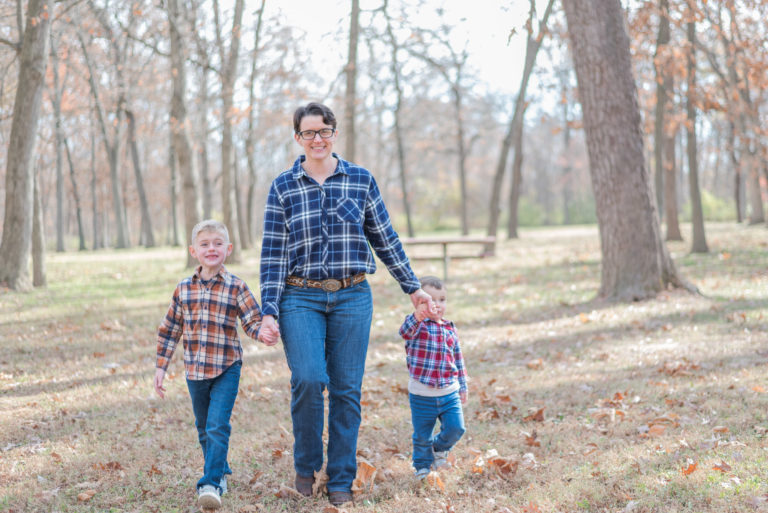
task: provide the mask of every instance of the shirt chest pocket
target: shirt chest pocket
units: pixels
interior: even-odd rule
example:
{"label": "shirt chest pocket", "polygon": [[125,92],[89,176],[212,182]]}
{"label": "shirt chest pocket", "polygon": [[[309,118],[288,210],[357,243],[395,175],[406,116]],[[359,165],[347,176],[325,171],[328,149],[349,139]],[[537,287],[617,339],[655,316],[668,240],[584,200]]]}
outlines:
{"label": "shirt chest pocket", "polygon": [[337,216],[342,222],[353,223],[357,223],[361,222],[361,210],[355,201],[349,198],[344,198],[337,201],[335,210]]}

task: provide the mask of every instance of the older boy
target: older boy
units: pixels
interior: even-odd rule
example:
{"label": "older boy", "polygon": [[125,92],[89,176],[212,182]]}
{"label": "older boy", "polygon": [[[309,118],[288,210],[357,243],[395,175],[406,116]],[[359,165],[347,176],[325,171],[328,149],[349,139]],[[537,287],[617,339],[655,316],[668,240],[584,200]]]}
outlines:
{"label": "older boy", "polygon": [[[443,318],[447,305],[447,296],[445,288],[441,280],[430,275],[420,279],[423,288],[432,298],[437,309],[438,321],[428,318],[425,309],[420,307],[412,314],[408,315],[400,329],[400,335],[405,339],[406,359],[410,377],[408,386],[413,428],[413,463],[416,478],[422,480],[432,471],[449,465],[447,458],[449,450],[455,445],[465,432],[462,404],[466,403],[468,395],[466,371],[454,323]],[[438,418],[440,422],[440,432],[433,437],[433,431]]]}
{"label": "older boy", "polygon": [[[162,399],[166,393],[163,384],[166,371],[179,339],[183,338],[185,372],[200,443],[204,457],[204,474],[197,484],[199,506],[205,509],[217,509],[221,507],[221,495],[227,491],[226,475],[232,473],[227,461],[229,437],[231,432],[230,417],[237,396],[242,362],[242,348],[237,331],[238,316],[246,334],[256,340],[261,322],[261,312],[258,304],[245,282],[228,272],[223,265],[232,248],[226,226],[218,221],[206,220],[195,225],[191,235],[190,253],[200,264],[192,276],[181,281],[175,289],[169,309],[158,330],[157,358],[154,389]],[[266,345],[274,345],[277,339],[265,339]]]}

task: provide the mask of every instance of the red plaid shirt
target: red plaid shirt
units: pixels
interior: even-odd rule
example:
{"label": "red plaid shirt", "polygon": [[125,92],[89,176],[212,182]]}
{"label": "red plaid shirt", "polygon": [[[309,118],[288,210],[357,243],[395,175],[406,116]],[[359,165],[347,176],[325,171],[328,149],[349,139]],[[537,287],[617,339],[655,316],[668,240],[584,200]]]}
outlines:
{"label": "red plaid shirt", "polygon": [[226,271],[224,267],[205,286],[200,277],[201,265],[192,276],[181,281],[176,288],[168,311],[158,330],[157,358],[156,367],[166,371],[179,339],[183,338],[185,372],[188,380],[199,380],[215,378],[234,363],[242,359],[242,348],[237,330],[237,318],[240,318],[243,329],[247,335],[255,339],[261,324],[261,311],[255,298],[244,281]]}
{"label": "red plaid shirt", "polygon": [[467,374],[455,326],[451,321],[443,320],[439,323],[428,318],[421,322],[417,321],[413,314],[409,314],[398,332],[405,339],[406,359],[410,377],[428,386],[436,388],[445,388],[458,380],[461,392],[467,392]]}

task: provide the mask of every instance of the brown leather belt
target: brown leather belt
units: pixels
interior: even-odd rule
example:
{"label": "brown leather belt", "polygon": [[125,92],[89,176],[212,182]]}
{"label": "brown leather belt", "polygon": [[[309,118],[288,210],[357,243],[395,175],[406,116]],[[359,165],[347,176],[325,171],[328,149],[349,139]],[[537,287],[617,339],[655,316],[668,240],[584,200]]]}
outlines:
{"label": "brown leather belt", "polygon": [[296,276],[288,276],[286,279],[286,284],[293,286],[307,288],[319,288],[327,292],[334,292],[362,282],[366,277],[365,273],[362,272],[340,280],[338,279],[315,280],[303,278]]}

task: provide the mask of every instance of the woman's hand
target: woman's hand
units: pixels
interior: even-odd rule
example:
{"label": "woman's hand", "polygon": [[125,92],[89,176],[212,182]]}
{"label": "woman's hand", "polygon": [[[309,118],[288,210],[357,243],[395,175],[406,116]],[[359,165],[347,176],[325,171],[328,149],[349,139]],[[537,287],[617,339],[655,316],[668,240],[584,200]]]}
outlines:
{"label": "woman's hand", "polygon": [[257,339],[268,346],[274,346],[280,337],[280,333],[278,323],[272,315],[265,315],[262,319],[261,325]]}
{"label": "woman's hand", "polygon": [[422,289],[420,289],[409,295],[415,310],[419,311],[419,305],[426,304],[426,316],[438,322],[439,319],[436,306],[433,301],[431,296]]}

